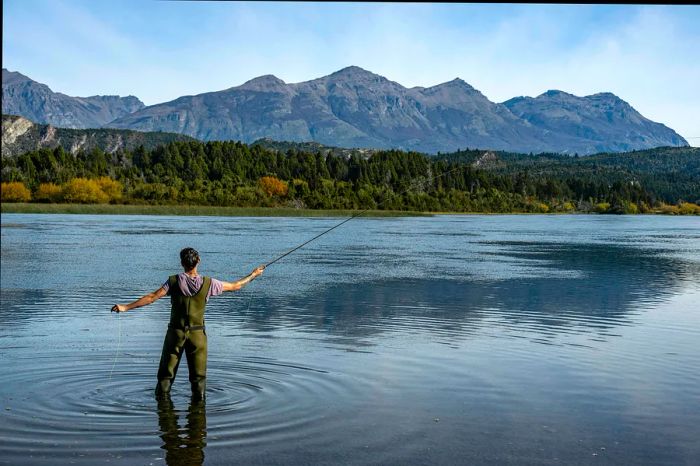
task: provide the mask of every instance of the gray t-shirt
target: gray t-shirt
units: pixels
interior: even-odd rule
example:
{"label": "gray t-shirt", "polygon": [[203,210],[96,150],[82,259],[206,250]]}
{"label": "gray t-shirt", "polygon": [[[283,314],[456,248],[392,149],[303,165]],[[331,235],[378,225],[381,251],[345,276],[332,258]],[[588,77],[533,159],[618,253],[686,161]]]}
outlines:
{"label": "gray t-shirt", "polygon": [[[202,288],[204,277],[200,275],[192,277],[184,272],[177,275],[178,283],[180,289],[183,295],[188,296],[193,296]],[[211,285],[205,299],[207,302],[211,296],[216,296],[223,293],[223,283],[217,279],[211,278]],[[170,295],[169,284],[169,279],[165,281],[162,287],[167,291],[167,295]]]}

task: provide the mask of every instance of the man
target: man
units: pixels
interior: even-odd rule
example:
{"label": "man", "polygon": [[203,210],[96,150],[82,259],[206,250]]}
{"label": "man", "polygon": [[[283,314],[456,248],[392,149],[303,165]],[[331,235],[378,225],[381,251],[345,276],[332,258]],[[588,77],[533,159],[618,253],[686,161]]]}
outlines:
{"label": "man", "polygon": [[160,397],[169,393],[179,365],[183,350],[186,354],[193,399],[204,399],[206,386],[207,339],[205,332],[204,319],[205,306],[210,296],[215,296],[227,291],[237,291],[263,273],[264,266],[260,266],[244,278],[235,282],[226,282],[198,275],[197,270],[200,259],[198,252],[191,248],[185,248],[180,253],[181,263],[185,272],[170,277],[159,289],[128,304],[115,304],[111,310],[115,312],[124,312],[153,303],[167,294],[171,296],[171,316],[164,342],[158,373],[158,383],[156,387],[156,395]]}

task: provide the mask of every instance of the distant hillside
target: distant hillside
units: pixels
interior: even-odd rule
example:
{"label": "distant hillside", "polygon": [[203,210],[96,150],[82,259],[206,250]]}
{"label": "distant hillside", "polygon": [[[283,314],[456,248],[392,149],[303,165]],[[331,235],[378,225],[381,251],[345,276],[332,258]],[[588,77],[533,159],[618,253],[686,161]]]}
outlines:
{"label": "distant hillside", "polygon": [[532,180],[576,180],[580,184],[593,184],[603,182],[611,184],[616,182],[635,183],[640,184],[660,199],[670,203],[682,200],[700,203],[700,148],[686,147],[661,147],[659,148],[621,153],[601,153],[583,157],[573,157],[550,153],[550,154],[529,155],[517,153],[473,150],[442,154],[436,158],[445,161],[466,163],[475,168],[496,174],[520,177],[523,186]]}
{"label": "distant hillside", "polygon": [[2,158],[8,157],[43,148],[53,148],[61,146],[67,151],[74,154],[80,151],[89,151],[95,148],[99,148],[108,153],[113,153],[120,150],[133,150],[141,145],[150,149],[176,141],[191,141],[195,139],[184,135],[168,133],[154,132],[147,133],[129,130],[107,129],[73,129],[57,128],[50,125],[36,124],[22,117],[13,115],[2,115]]}
{"label": "distant hillside", "polygon": [[551,90],[535,98],[520,97],[509,100],[503,103],[512,113],[555,137],[565,135],[577,139],[578,154],[586,154],[604,152],[624,152],[639,149],[667,146],[686,146],[687,142],[670,128],[646,119],[626,102],[611,93],[600,93],[584,97],[579,97],[561,91]]}
{"label": "distant hillside", "polygon": [[37,82],[18,72],[12,72],[2,68],[2,114],[20,115],[34,122],[65,128],[98,128],[115,119],[127,115],[144,107],[143,103],[137,98],[133,96],[123,97],[111,95],[105,96],[75,97],[52,91],[47,85]]}
{"label": "distant hillside", "polygon": [[300,83],[287,83],[272,75],[258,77],[239,86],[220,91],[180,97],[172,101],[146,107],[111,122],[108,126],[148,131],[159,130],[188,134],[201,140],[238,140],[249,144],[262,138],[300,142],[317,142],[328,146],[407,150],[428,153],[449,152],[468,147],[523,152],[550,152],[588,154],[604,151],[636,150],[662,146],[686,146],[687,142],[673,130],[645,118],[620,98],[608,93],[579,97],[559,91],[550,91],[536,98],[516,98],[503,103],[495,103],[460,78],[430,87],[407,88],[384,77],[352,65],[327,76]]}

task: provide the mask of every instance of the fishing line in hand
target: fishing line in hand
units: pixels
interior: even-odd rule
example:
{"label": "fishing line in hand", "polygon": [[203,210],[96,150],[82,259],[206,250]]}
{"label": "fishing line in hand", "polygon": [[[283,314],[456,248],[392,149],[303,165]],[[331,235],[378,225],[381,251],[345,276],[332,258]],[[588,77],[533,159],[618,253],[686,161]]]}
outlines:
{"label": "fishing line in hand", "polygon": [[118,314],[118,342],[112,367],[110,371],[109,379],[108,384],[112,383],[111,382],[113,372],[116,365],[117,359],[119,354],[121,343],[121,335],[122,331],[121,326],[121,316],[119,311]]}

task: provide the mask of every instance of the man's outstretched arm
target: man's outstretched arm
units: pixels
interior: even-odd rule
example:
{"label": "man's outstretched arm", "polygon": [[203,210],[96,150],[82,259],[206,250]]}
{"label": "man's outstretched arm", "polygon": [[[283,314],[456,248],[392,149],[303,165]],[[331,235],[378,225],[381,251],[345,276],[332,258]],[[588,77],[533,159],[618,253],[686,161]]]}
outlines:
{"label": "man's outstretched arm", "polygon": [[152,303],[166,295],[167,291],[165,287],[162,287],[157,290],[144,296],[133,302],[128,304],[115,304],[111,309],[111,311],[118,312],[125,312],[132,309],[151,304]]}
{"label": "man's outstretched arm", "polygon": [[240,289],[251,281],[258,276],[262,274],[265,268],[264,266],[260,266],[244,278],[234,282],[223,282],[223,291],[236,291]]}

